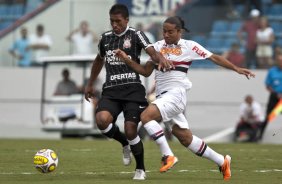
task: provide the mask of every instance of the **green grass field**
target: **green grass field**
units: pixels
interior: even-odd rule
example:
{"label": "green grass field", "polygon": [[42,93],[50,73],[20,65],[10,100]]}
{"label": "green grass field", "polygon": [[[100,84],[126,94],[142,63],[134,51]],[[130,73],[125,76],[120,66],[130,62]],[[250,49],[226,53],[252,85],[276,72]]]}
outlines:
{"label": "green grass field", "polygon": [[[99,140],[82,140],[76,139],[54,140],[8,140],[2,139],[0,142],[0,184],[9,184],[13,183],[28,184],[36,183],[69,184],[107,184],[146,183],[165,184],[174,183],[179,184],[183,183],[200,184],[208,184],[227,183],[222,180],[222,176],[215,164],[210,161],[196,156],[188,151],[177,142],[169,142],[175,154],[179,157],[179,162],[173,169],[166,173],[159,173],[158,171],[160,164],[160,152],[153,141],[144,141],[145,151],[145,159],[147,174],[147,179],[144,181],[132,181],[135,165],[134,161],[130,166],[123,166],[121,158],[121,146],[116,142],[103,139]],[[232,178],[228,183],[248,184],[255,183],[260,183],[265,184],[270,183],[275,184],[282,183],[282,149],[281,145],[243,144],[210,144],[209,146],[223,154],[230,154],[232,157]],[[57,152],[59,159],[59,164],[57,169],[52,173],[44,174],[40,173],[34,168],[33,161],[33,157],[37,150],[43,148],[49,148]]]}

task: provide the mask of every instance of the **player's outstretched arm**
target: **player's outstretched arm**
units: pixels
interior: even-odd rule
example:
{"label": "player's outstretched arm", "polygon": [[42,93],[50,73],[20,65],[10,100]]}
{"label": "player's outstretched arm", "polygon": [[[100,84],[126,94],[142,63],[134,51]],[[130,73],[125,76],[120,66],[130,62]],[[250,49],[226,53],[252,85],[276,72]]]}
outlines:
{"label": "player's outstretched arm", "polygon": [[240,74],[244,75],[249,79],[251,77],[255,77],[255,74],[253,73],[249,70],[245,68],[241,68],[236,66],[229,61],[223,57],[219,55],[215,54],[214,54],[209,58],[207,58],[211,60],[216,64],[223,67],[234,71]]}
{"label": "player's outstretched arm", "polygon": [[104,63],[104,59],[98,54],[94,60],[92,65],[90,77],[88,81],[84,91],[85,98],[88,102],[90,100],[88,99],[94,97],[94,93],[93,84],[97,78],[102,68]]}
{"label": "player's outstretched arm", "polygon": [[148,61],[144,66],[139,64],[136,62],[130,59],[127,54],[123,51],[119,49],[118,48],[115,52],[116,56],[120,58],[120,60],[127,64],[130,67],[136,72],[146,77],[150,76],[154,69],[154,65],[153,62]]}

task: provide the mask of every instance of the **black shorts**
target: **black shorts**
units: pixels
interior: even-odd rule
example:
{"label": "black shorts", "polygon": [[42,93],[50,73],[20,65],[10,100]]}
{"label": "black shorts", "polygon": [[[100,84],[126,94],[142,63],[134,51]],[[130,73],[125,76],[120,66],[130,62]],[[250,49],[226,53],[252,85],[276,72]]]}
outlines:
{"label": "black shorts", "polygon": [[134,102],[125,100],[113,99],[106,98],[102,96],[103,97],[99,100],[97,110],[96,108],[96,113],[100,111],[108,111],[113,117],[113,122],[114,124],[117,119],[118,116],[122,111],[126,122],[127,121],[131,121],[136,123],[137,125],[140,121],[140,116],[141,114],[145,109],[148,105],[148,103],[146,102]]}

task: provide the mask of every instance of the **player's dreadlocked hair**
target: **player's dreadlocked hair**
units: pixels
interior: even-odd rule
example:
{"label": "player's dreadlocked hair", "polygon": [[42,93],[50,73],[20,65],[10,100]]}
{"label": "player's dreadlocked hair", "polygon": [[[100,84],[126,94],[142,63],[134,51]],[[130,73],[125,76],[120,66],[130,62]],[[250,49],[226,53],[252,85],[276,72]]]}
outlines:
{"label": "player's dreadlocked hair", "polygon": [[116,4],[112,6],[109,12],[109,14],[121,14],[124,18],[128,18],[129,16],[129,12],[127,6],[123,4]]}
{"label": "player's dreadlocked hair", "polygon": [[168,23],[176,25],[177,30],[178,29],[182,29],[186,31],[187,32],[191,32],[185,27],[185,23],[184,21],[181,17],[177,16],[172,16],[174,17],[170,17],[165,20],[164,23]]}

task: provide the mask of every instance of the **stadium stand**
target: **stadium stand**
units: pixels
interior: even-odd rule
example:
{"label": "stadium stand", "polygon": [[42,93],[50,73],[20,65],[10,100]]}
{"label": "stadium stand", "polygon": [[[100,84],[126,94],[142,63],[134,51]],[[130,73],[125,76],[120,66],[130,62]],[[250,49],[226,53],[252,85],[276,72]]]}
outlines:
{"label": "stadium stand", "polygon": [[200,44],[205,47],[206,45],[206,43],[207,39],[205,35],[195,35],[190,38],[190,39]]}
{"label": "stadium stand", "polygon": [[229,29],[230,25],[231,24],[227,21],[223,20],[216,20],[213,24],[211,34],[211,36],[226,36],[224,35],[228,34]]}
{"label": "stadium stand", "polygon": [[8,4],[2,3],[0,3],[0,39],[24,23],[31,19],[35,16],[49,7],[59,1],[60,0],[28,0],[24,1],[14,2]]}
{"label": "stadium stand", "polygon": [[[212,6],[210,1],[209,4],[204,4],[204,2],[195,1],[186,5],[188,7],[183,7],[175,13],[180,16],[183,17],[190,27],[191,31],[189,39],[193,40],[199,43],[205,47],[212,52],[220,54],[229,49],[232,43],[238,43],[237,34],[238,31],[241,27],[245,19],[248,14],[245,4],[241,3],[234,3],[234,9],[240,16],[232,19],[224,14],[219,12],[224,9],[219,7],[224,5],[215,4],[218,6]],[[276,40],[273,46],[282,44],[282,4],[275,3],[271,0],[262,0],[262,14],[268,17],[271,26],[274,30]],[[211,24],[210,23],[209,30],[206,26],[204,29],[198,29],[197,25],[193,25],[193,22],[198,22],[197,19],[199,17],[192,16],[195,14],[191,13],[196,9],[200,10],[204,9],[204,12],[201,11],[201,17],[208,17],[213,20]],[[208,7],[213,7],[218,15],[216,16],[210,15],[207,13]],[[195,62],[192,67],[202,67],[201,62]],[[244,53],[245,49],[243,45],[240,45],[240,52]],[[193,21],[191,21],[189,21],[189,17],[193,17]],[[208,20],[205,20],[205,23],[209,24]],[[205,68],[209,68],[208,65],[205,65]],[[211,64],[210,68],[214,68]]]}
{"label": "stadium stand", "polygon": [[230,23],[230,28],[228,34],[230,36],[234,37],[235,36],[236,37],[238,31],[241,27],[242,25],[242,21],[238,20],[235,20]]}
{"label": "stadium stand", "polygon": [[[231,19],[226,16],[226,8],[218,4],[218,1],[205,1],[196,0],[192,1],[188,1],[176,9],[176,15],[180,16],[185,19],[185,23],[191,31],[185,38],[193,40],[214,52],[220,54],[228,49],[233,42],[236,42],[237,33],[241,26],[244,20],[243,14],[245,14],[246,8],[244,4],[240,3],[234,4],[234,8],[241,16]],[[42,11],[36,11],[43,9],[41,5],[56,0],[28,0],[22,1],[19,0],[15,1],[10,1],[16,3],[7,3],[9,4],[0,3],[0,39],[11,31],[20,26],[21,22],[27,21]],[[262,0],[262,6],[263,12],[269,19],[271,27],[274,29],[276,40],[274,44],[281,44],[280,39],[282,36],[282,4],[273,4],[273,0]],[[152,30],[148,30],[156,36],[159,34],[159,25],[153,26]],[[243,46],[241,45],[240,51],[244,52]]]}

